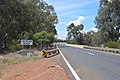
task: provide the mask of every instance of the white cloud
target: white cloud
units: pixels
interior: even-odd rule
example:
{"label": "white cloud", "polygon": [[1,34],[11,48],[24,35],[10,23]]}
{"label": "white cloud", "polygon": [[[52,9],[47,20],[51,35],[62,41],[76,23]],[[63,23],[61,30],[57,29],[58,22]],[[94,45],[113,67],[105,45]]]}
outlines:
{"label": "white cloud", "polygon": [[86,19],[82,16],[79,16],[77,20],[71,21],[67,24],[70,25],[72,23],[74,23],[75,27],[77,25],[83,24],[81,23]]}
{"label": "white cloud", "polygon": [[98,29],[96,28],[91,28],[91,31],[98,32]]}
{"label": "white cloud", "polygon": [[[67,31],[65,30],[63,30],[63,28],[65,29],[69,24],[73,22],[76,25],[83,24],[83,20],[84,22],[84,26],[85,24],[84,30],[88,30],[90,31],[92,26],[94,26],[93,21],[94,23],[94,16],[96,15],[98,7],[99,7],[99,3],[98,0],[43,0],[45,1],[49,4],[53,5],[55,9],[55,13],[56,12],[58,17],[59,23],[58,22],[56,29],[57,27],[58,37],[58,38],[63,39],[65,39],[67,35]],[[79,15],[84,15],[84,17],[82,16]],[[87,21],[84,21],[85,20]]]}

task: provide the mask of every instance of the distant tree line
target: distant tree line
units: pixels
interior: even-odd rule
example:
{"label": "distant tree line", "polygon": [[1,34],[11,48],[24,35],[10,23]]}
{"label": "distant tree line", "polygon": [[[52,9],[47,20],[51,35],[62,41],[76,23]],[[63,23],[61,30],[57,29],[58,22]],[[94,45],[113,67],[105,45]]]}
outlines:
{"label": "distant tree line", "polygon": [[102,44],[106,46],[107,47],[111,46],[112,47],[111,45],[115,45],[116,46],[112,46],[117,48],[119,47],[120,49],[120,39],[119,41],[120,35],[120,7],[119,3],[120,5],[120,0],[99,0],[100,3],[98,13],[96,17],[95,16],[95,21],[96,27],[98,30],[98,32],[90,31],[86,33],[82,32],[83,26],[82,24],[78,26],[74,26],[74,24],[73,23],[68,26],[67,28],[68,34],[67,39],[68,43],[83,44],[91,46],[101,46]]}
{"label": "distant tree line", "polygon": [[[20,49],[20,45],[19,43],[21,39],[31,39],[35,38],[36,40],[36,37],[33,37],[33,35],[42,31],[47,31],[44,33],[50,33],[50,36],[51,34],[53,38],[56,33],[57,35],[57,32],[55,28],[56,26],[54,25],[58,23],[57,16],[52,5],[48,5],[45,1],[41,0],[0,0],[0,52],[9,51],[16,48],[16,49]],[[34,41],[36,42],[35,45],[37,42],[39,41]]]}
{"label": "distant tree line", "polygon": [[59,39],[57,38],[56,37],[55,42],[67,42],[67,41],[63,39]]}

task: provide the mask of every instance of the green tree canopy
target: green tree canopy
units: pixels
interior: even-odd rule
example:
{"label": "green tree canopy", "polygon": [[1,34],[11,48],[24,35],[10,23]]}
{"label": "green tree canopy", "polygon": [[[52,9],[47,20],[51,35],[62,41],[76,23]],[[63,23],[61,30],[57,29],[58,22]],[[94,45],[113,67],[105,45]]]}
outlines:
{"label": "green tree canopy", "polygon": [[57,32],[55,28],[57,23],[58,23],[57,16],[52,5],[48,5],[45,1],[41,0],[0,0],[0,37],[1,35],[0,42],[0,52],[2,48],[3,49],[10,49],[8,48],[12,45],[12,41],[13,39],[15,43],[20,43],[18,42],[22,39],[31,39],[33,34],[38,33],[36,32],[46,31],[50,33],[53,32],[55,34],[57,34]]}
{"label": "green tree canopy", "polygon": [[82,41],[82,31],[81,33],[82,29],[83,31],[84,25],[82,24],[75,26],[74,23],[71,23],[67,28],[68,33],[67,38],[68,42],[70,40],[72,40],[75,42],[73,43],[78,43],[78,44],[82,42],[78,40],[81,39]]}
{"label": "green tree canopy", "polygon": [[120,7],[119,3],[120,5],[120,0],[100,0],[100,7],[98,11],[98,15],[96,17],[96,21],[95,22],[97,26],[95,27],[99,29],[101,37],[102,37],[101,40],[102,38],[102,43],[104,43],[108,41],[117,41],[118,40],[120,36],[119,32],[120,28]]}
{"label": "green tree canopy", "polygon": [[43,45],[49,45],[54,42],[55,38],[54,40],[54,33],[49,33],[45,31],[43,31],[41,32],[35,33],[33,36],[34,44],[38,46],[38,45],[43,44],[41,45],[45,44]]}

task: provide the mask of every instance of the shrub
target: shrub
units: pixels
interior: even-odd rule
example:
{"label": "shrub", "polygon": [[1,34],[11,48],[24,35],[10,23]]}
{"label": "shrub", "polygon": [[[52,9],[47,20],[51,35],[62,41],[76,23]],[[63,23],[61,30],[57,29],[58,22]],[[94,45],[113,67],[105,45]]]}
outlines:
{"label": "shrub", "polygon": [[35,56],[32,58],[33,62],[35,62],[41,59],[40,58],[39,56]]}
{"label": "shrub", "polygon": [[10,45],[9,49],[12,53],[13,52],[17,51],[21,49],[21,45],[20,44],[16,44],[11,46]]}
{"label": "shrub", "polygon": [[12,40],[9,44],[9,50],[10,52],[14,52],[20,50],[21,49],[21,45],[19,44],[17,40]]}
{"label": "shrub", "polygon": [[20,73],[18,73],[14,76],[21,76],[23,74]]}
{"label": "shrub", "polygon": [[119,49],[120,49],[120,43],[119,46],[116,47]]}
{"label": "shrub", "polygon": [[67,41],[68,44],[74,44],[76,43],[72,40]]}
{"label": "shrub", "polygon": [[120,47],[120,43],[116,42],[110,41],[106,43],[105,42],[105,47],[114,48],[119,48]]}
{"label": "shrub", "polygon": [[0,79],[2,76],[2,70],[0,70]]}
{"label": "shrub", "polygon": [[15,58],[7,58],[9,59],[4,59],[2,63],[0,64],[6,65],[10,65],[22,63],[21,62],[19,59]]}

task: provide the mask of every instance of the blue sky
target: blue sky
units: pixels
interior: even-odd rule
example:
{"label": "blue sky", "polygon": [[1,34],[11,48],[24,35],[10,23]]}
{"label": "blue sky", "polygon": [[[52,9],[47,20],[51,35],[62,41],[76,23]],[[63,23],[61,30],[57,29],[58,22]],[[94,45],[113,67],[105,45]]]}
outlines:
{"label": "blue sky", "polygon": [[86,32],[92,30],[97,30],[93,28],[95,28],[94,19],[95,21],[95,16],[97,15],[97,11],[99,7],[99,1],[97,0],[45,0],[48,4],[53,5],[55,9],[55,11],[57,14],[59,22],[57,25],[56,30],[57,28],[58,35],[57,37],[61,39],[66,39],[67,31],[65,30],[68,25],[68,24],[73,23],[75,23],[75,25],[82,24],[84,24],[84,28],[83,31]]}

